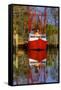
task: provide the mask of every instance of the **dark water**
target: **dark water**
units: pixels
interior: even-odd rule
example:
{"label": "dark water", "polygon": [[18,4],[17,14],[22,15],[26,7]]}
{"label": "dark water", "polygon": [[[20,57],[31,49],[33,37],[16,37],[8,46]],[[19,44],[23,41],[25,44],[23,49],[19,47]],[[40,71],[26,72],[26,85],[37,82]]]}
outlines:
{"label": "dark water", "polygon": [[35,50],[31,50],[25,51],[27,50],[21,50],[17,51],[16,58],[15,56],[14,54],[13,67],[13,73],[14,71],[13,78],[13,83],[14,85],[27,84],[32,84],[41,83],[39,84],[43,83],[58,82],[58,60],[59,62],[58,55],[58,49],[56,48],[53,48],[49,49],[47,51],[45,50],[40,51],[38,50],[39,51]]}

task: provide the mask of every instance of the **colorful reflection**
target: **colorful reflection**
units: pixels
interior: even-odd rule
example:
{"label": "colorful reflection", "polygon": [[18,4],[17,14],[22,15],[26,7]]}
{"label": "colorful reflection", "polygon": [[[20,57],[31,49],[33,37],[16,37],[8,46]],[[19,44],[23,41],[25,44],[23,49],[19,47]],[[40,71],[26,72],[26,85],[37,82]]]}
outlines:
{"label": "colorful reflection", "polygon": [[42,60],[47,58],[47,51],[45,50],[28,50],[28,57],[31,59],[33,59],[39,62],[44,61]]}
{"label": "colorful reflection", "polygon": [[58,82],[58,49],[56,48],[54,49],[49,49],[46,51],[47,50],[38,51],[40,50],[35,51],[37,50],[28,50],[30,51],[20,50],[18,51],[16,57],[14,55],[14,61],[13,62],[14,66],[13,71],[14,71],[13,78],[13,83],[14,85],[27,84],[32,84],[41,83]]}

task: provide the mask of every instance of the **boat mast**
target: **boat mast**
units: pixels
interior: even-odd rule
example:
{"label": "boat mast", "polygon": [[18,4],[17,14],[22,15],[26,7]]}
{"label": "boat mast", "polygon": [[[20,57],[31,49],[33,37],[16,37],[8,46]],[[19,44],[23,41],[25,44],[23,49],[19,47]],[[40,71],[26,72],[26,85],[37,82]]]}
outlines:
{"label": "boat mast", "polygon": [[41,12],[39,12],[38,17],[38,24],[39,32],[42,33],[42,16]]}
{"label": "boat mast", "polygon": [[32,26],[31,28],[32,24],[32,11],[33,10],[29,9],[28,18],[28,29],[30,33]]}
{"label": "boat mast", "polygon": [[46,8],[45,6],[44,13],[44,23],[43,34],[46,34],[46,30],[47,20],[47,16],[46,18],[47,15]]}

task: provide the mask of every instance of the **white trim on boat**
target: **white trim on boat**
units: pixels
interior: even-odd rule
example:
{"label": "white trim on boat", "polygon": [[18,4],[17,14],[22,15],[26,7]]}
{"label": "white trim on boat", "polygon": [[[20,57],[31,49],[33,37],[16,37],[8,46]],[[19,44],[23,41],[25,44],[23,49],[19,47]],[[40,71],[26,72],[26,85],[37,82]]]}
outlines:
{"label": "white trim on boat", "polygon": [[33,41],[36,40],[41,39],[45,41],[48,41],[46,39],[46,35],[39,34],[37,35],[33,34],[29,34],[29,41]]}

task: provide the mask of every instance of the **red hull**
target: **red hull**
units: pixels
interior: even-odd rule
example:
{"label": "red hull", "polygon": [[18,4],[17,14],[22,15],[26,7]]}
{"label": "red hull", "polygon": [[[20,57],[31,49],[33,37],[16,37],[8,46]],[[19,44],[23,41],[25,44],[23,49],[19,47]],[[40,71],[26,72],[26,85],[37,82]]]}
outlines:
{"label": "red hull", "polygon": [[37,51],[35,50],[29,50],[28,53],[29,58],[31,59],[38,60],[36,61],[41,62],[42,60],[47,58],[47,54],[46,50]]}
{"label": "red hull", "polygon": [[31,49],[46,49],[47,47],[48,42],[41,39],[37,39],[39,40],[29,41],[28,44],[28,48]]}

